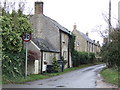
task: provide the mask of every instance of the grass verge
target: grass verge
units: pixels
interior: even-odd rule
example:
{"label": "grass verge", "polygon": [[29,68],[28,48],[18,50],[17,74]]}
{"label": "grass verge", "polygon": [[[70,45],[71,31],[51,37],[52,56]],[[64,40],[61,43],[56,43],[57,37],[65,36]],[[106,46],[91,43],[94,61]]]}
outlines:
{"label": "grass verge", "polygon": [[100,62],[98,63],[90,64],[82,65],[78,66],[80,67],[75,67],[64,69],[64,71],[63,72],[53,73],[46,73],[35,75],[37,74],[27,76],[26,78],[22,77],[18,77],[13,79],[8,79],[7,77],[3,77],[3,83],[2,81],[3,84],[16,83],[16,84],[19,83],[20,84],[21,82],[21,84],[26,82],[31,81],[37,80],[44,79],[55,76],[63,74],[67,72],[73,71],[76,70],[87,67],[99,64],[104,64]]}
{"label": "grass verge", "polygon": [[107,69],[103,69],[100,73],[103,78],[104,78],[105,82],[117,85],[120,84],[119,82],[118,84],[118,80],[119,76],[118,76],[120,73],[120,71],[118,75],[118,71],[115,69],[111,69],[105,68]]}

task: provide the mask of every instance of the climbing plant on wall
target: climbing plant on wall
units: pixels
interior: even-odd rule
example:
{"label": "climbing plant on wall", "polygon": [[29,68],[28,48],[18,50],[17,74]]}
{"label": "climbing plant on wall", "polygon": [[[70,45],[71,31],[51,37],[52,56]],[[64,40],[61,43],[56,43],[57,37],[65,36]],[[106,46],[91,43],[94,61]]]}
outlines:
{"label": "climbing plant on wall", "polygon": [[75,49],[75,38],[76,38],[74,34],[72,34],[70,38],[70,42],[71,56],[73,64],[73,67],[77,67],[82,64],[87,64],[96,62],[95,61],[95,54],[93,53],[83,52],[79,52],[76,50]]}

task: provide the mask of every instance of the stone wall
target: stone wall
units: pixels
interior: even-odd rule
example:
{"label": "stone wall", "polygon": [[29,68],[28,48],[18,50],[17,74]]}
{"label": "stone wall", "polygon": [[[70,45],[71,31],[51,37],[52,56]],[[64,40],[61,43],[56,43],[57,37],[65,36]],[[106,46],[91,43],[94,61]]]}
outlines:
{"label": "stone wall", "polygon": [[32,16],[30,20],[33,26],[34,31],[33,34],[33,38],[41,38],[48,41],[50,43],[51,43],[54,48],[59,51],[60,49],[60,41],[59,30],[56,26],[55,28],[55,25],[48,20],[48,18],[45,18],[47,17],[42,14],[37,14],[33,16]]}
{"label": "stone wall", "polygon": [[68,66],[68,42],[69,36],[66,34],[62,32],[61,33],[61,39],[62,51],[62,56],[63,56],[65,61],[67,62],[64,68],[67,68]]}

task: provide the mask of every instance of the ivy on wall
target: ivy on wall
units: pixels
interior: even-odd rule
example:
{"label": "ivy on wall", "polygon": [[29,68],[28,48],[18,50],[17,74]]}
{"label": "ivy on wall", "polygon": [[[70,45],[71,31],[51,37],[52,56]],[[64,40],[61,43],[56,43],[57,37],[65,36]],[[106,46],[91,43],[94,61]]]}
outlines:
{"label": "ivy on wall", "polygon": [[94,63],[95,61],[95,54],[93,53],[83,52],[79,52],[75,50],[75,38],[76,38],[74,34],[72,34],[70,38],[70,42],[71,56],[73,64],[73,67],[78,67],[79,65],[86,64]]}

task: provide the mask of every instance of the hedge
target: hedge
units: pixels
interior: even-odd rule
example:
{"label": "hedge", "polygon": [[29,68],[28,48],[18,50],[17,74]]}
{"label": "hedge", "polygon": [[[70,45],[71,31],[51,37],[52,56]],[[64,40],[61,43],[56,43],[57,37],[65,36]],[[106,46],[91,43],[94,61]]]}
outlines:
{"label": "hedge", "polygon": [[72,56],[73,66],[74,67],[78,67],[79,65],[86,64],[90,64],[95,62],[95,54],[94,53],[82,52],[74,51]]}

